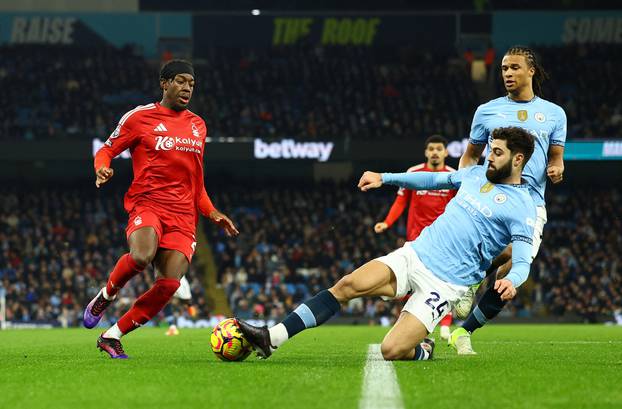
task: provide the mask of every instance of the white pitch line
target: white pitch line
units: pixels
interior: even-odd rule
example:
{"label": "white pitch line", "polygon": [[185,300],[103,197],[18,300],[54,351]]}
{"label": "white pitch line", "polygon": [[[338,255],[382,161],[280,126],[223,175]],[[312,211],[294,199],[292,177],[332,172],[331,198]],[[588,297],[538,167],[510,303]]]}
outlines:
{"label": "white pitch line", "polygon": [[367,359],[364,371],[364,376],[361,400],[359,404],[359,409],[403,409],[404,406],[394,367],[392,361],[385,361],[382,356],[379,344],[370,344],[368,350]]}

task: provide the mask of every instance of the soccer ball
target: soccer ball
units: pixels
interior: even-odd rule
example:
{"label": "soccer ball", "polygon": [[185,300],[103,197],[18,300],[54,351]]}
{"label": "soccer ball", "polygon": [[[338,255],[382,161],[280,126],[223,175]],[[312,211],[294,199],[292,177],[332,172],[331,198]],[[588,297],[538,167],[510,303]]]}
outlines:
{"label": "soccer ball", "polygon": [[217,357],[224,361],[241,361],[250,355],[253,349],[249,342],[244,338],[237,325],[236,321],[231,317],[220,322],[213,330],[211,336],[211,346],[212,350]]}

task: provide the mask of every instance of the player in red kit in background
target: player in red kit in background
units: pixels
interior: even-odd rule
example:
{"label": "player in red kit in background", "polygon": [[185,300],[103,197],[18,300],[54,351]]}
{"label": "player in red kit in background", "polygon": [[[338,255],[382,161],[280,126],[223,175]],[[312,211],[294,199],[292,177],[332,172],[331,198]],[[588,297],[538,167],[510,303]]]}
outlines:
{"label": "player in red kit in background", "polygon": [[[393,225],[399,218],[408,206],[407,234],[406,241],[412,241],[416,239],[424,228],[431,224],[445,211],[445,207],[456,194],[455,190],[416,191],[400,188],[397,193],[396,198],[384,221],[376,223],[374,229],[376,233],[382,233]],[[440,135],[432,135],[425,141],[425,152],[426,162],[409,168],[408,172],[452,172],[456,170],[444,164],[448,155],[447,148],[447,140]],[[448,339],[450,332],[449,327],[452,321],[452,315],[450,311],[440,323],[440,334],[443,339]]]}
{"label": "player in red kit in background", "polygon": [[112,177],[111,160],[127,148],[131,151],[134,179],[124,198],[124,205],[129,217],[126,234],[130,251],[119,258],[105,286],[87,306],[84,313],[84,327],[94,328],[101,318],[105,309],[114,301],[119,290],[133,277],[143,271],[146,266],[153,263],[157,277],[153,286],[138,298],[128,312],[98,338],[97,347],[109,354],[111,358],[127,358],[120,341],[121,337],[152,319],[168,302],[180,286],[180,280],[187,270],[196,246],[195,234],[199,211],[231,236],[238,234],[238,230],[230,219],[215,208],[205,190],[203,175],[203,158],[207,128],[203,119],[186,109],[192,96],[195,80],[193,65],[183,60],[171,60],[163,66],[160,73],[160,84],[163,94],[161,102],[139,106],[125,114],[114,131],[95,157],[96,184],[98,188]]}

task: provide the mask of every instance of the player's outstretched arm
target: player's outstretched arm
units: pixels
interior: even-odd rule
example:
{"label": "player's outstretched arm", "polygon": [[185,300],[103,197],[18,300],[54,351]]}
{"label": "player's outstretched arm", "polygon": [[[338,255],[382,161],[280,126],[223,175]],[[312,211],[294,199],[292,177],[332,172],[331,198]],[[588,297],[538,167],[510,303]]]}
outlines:
{"label": "player's outstretched arm", "polygon": [[[404,173],[391,173],[373,174],[380,175],[380,182],[375,182],[369,183],[374,187],[379,183],[378,187],[384,184],[396,185],[403,188],[415,190],[425,190],[456,189],[458,186],[451,180],[454,177],[463,175],[459,172],[450,173],[448,172],[406,172]],[[360,190],[368,190],[361,187],[359,183]]]}

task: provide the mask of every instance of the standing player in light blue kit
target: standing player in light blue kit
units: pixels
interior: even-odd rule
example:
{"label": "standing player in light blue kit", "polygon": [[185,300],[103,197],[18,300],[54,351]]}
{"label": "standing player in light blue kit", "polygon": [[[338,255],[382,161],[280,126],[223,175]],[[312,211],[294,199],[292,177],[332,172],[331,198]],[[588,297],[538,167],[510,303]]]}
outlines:
{"label": "standing player in light blue kit", "polygon": [[[515,46],[506,52],[501,65],[503,79],[507,95],[490,101],[478,107],[473,118],[469,142],[466,151],[460,160],[460,168],[476,165],[486,146],[492,144],[492,133],[497,128],[511,126],[521,127],[531,133],[535,140],[535,152],[523,170],[523,177],[529,186],[529,190],[537,209],[537,216],[534,230],[532,259],[536,257],[542,238],[543,227],[547,220],[544,197],[547,175],[554,184],[562,181],[564,168],[563,157],[567,126],[566,114],[561,107],[540,97],[542,93],[541,86],[547,75],[539,63],[534,52],[527,47]],[[501,299],[493,288],[488,288],[461,328],[456,329],[451,335],[449,342],[461,355],[475,354],[471,345],[470,334],[500,312],[507,302]],[[488,273],[494,273],[498,266],[497,278],[502,277],[510,270],[512,262],[511,258],[512,250],[511,246],[494,260]],[[471,306],[474,291],[470,290],[469,295],[456,305],[458,315],[467,314]]]}
{"label": "standing player in light blue kit", "polygon": [[358,185],[363,192],[388,183],[409,189],[458,189],[457,195],[449,202],[444,213],[422,231],[418,238],[392,253],[369,262],[344,277],[328,290],[323,290],[299,306],[280,323],[270,328],[252,326],[241,320],[237,320],[240,330],[261,356],[269,357],[276,348],[301,331],[323,324],[340,310],[340,305],[360,296],[382,296],[388,298],[400,298],[409,292],[413,292],[396,323],[383,340],[380,351],[386,360],[425,360],[433,357],[434,341],[426,337],[472,285],[481,281],[492,260],[509,244],[513,244],[512,269],[508,275],[495,283],[494,288],[503,300],[514,298],[517,289],[527,278],[532,258],[532,241],[536,210],[526,183],[520,178],[523,168],[533,153],[534,145],[533,137],[523,129],[514,127],[496,129],[493,133],[490,153],[487,166],[473,166],[454,172],[410,172],[397,174],[365,172]]}

